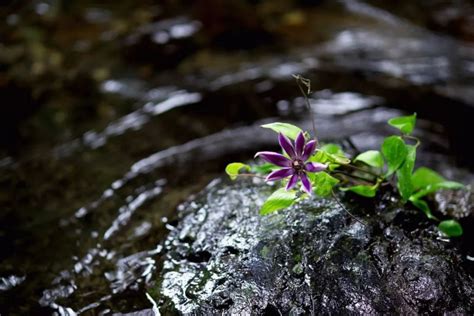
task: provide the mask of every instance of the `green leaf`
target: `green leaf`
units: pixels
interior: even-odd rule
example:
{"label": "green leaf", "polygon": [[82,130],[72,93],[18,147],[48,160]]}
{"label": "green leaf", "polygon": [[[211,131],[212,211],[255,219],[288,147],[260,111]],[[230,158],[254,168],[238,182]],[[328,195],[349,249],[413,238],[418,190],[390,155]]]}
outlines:
{"label": "green leaf", "polygon": [[296,198],[296,191],[292,190],[288,191],[284,188],[280,188],[271,195],[265,202],[262,206],[260,210],[260,215],[266,215],[281,209],[286,208],[290,206],[295,202]]}
{"label": "green leaf", "polygon": [[378,188],[378,184],[376,184],[372,186],[366,185],[358,185],[345,188],[341,188],[341,191],[350,191],[362,196],[367,197],[375,197]]}
{"label": "green leaf", "polygon": [[432,213],[428,205],[425,201],[421,200],[421,198],[428,194],[435,192],[442,189],[459,189],[464,188],[464,185],[460,183],[452,181],[444,181],[428,185],[414,194],[409,197],[409,201],[418,208],[422,210],[426,214],[428,218],[433,219],[437,219]]}
{"label": "green leaf", "polygon": [[414,168],[416,157],[416,146],[410,145],[406,145],[407,151],[406,158],[401,167],[397,172],[397,186],[401,196],[404,201],[407,201],[412,194],[414,190],[412,182],[412,173]]}
{"label": "green leaf", "polygon": [[427,186],[435,184],[446,181],[446,179],[436,172],[430,169],[425,167],[421,167],[416,170],[412,176],[412,182],[415,190],[418,190]]}
{"label": "green leaf", "polygon": [[341,147],[340,145],[331,143],[327,143],[329,144],[323,144],[325,145],[321,146],[320,150],[322,150],[329,154],[337,155],[341,155],[344,156],[344,152]]}
{"label": "green leaf", "polygon": [[[313,162],[317,162],[329,164],[329,170],[332,170],[340,165],[346,165],[350,163],[350,159],[348,159],[340,146],[336,144],[326,144],[319,149],[314,156],[312,156],[309,160]],[[333,164],[333,166],[330,165]]]}
{"label": "green leaf", "polygon": [[[316,154],[309,159],[309,161],[323,163],[331,165],[332,164],[336,166],[349,164],[350,160],[344,156],[344,157],[331,154],[328,153],[322,150],[318,150]],[[332,171],[334,169],[328,168]]]}
{"label": "green leaf", "polygon": [[450,237],[457,237],[462,235],[463,234],[463,230],[461,225],[455,220],[447,220],[440,222],[438,226],[438,229],[445,234]]}
{"label": "green leaf", "polygon": [[460,189],[464,188],[464,185],[460,183],[452,181],[443,181],[445,182],[441,182],[426,186],[427,187],[423,188],[411,196],[415,199],[419,199],[422,197],[439,190],[446,189],[452,189],[452,190],[456,189]]}
{"label": "green leaf", "polygon": [[426,216],[430,219],[438,220],[437,219],[432,213],[431,210],[428,205],[424,200],[419,200],[415,198],[411,197],[409,199],[412,204],[419,209],[424,212]]}
{"label": "green leaf", "polygon": [[309,159],[309,161],[313,162],[326,163],[330,162],[330,155],[325,152],[321,150],[318,150],[315,155],[311,156]]}
{"label": "green leaf", "polygon": [[379,151],[375,150],[370,150],[365,152],[358,155],[354,160],[354,162],[359,161],[376,168],[383,168],[384,164],[384,160],[382,155]]}
{"label": "green leaf", "polygon": [[398,136],[390,136],[385,139],[382,145],[382,152],[384,156],[388,166],[388,170],[386,176],[388,176],[392,174],[401,166],[405,159],[408,151],[406,146],[403,140]]}
{"label": "green leaf", "polygon": [[402,133],[407,134],[411,134],[414,128],[416,121],[416,113],[414,114],[409,116],[405,116],[393,118],[388,121],[389,124],[394,127],[400,130]]}
{"label": "green leaf", "polygon": [[235,180],[239,174],[239,172],[241,169],[250,170],[251,168],[249,165],[237,162],[233,163],[231,163],[226,166],[225,171],[229,176],[232,180]]}
{"label": "green leaf", "polygon": [[302,130],[298,127],[291,124],[278,122],[267,124],[261,126],[261,127],[270,129],[278,133],[281,133],[286,136],[294,140],[297,136]]}
{"label": "green leaf", "polygon": [[330,159],[332,163],[341,165],[345,165],[350,164],[350,159],[344,156],[335,155],[331,154],[328,154]]}
{"label": "green leaf", "polygon": [[338,183],[339,183],[339,180],[333,177],[327,173],[325,172],[319,172],[315,173],[310,173],[308,174],[313,183],[314,187],[313,189],[316,194],[322,197],[324,197],[330,195],[332,191],[334,186]]}

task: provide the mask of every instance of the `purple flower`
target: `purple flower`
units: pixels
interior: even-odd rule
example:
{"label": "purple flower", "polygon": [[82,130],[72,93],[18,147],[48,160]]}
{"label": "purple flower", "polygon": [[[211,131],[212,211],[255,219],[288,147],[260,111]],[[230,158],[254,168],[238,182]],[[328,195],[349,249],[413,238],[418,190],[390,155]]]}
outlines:
{"label": "purple flower", "polygon": [[312,186],[306,172],[319,172],[326,169],[328,165],[312,162],[306,162],[316,150],[316,141],[312,140],[306,143],[305,137],[301,131],[297,136],[294,145],[292,143],[287,137],[280,133],[279,136],[279,144],[289,157],[289,158],[279,153],[266,151],[257,153],[255,157],[259,156],[264,160],[268,162],[284,168],[273,171],[266,177],[266,181],[275,181],[290,177],[289,181],[286,188],[288,190],[294,187],[300,178],[303,185],[303,190],[309,194],[312,192]]}

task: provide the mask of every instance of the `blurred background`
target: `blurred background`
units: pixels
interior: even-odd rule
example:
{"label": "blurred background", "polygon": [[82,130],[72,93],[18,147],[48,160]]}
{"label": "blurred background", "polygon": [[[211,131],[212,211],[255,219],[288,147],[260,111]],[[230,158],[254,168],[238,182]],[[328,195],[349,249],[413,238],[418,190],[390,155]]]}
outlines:
{"label": "blurred background", "polygon": [[464,0],[395,1],[254,0],[71,1],[52,0],[48,1],[0,1],[0,51],[0,314],[89,314],[128,313],[151,309],[153,292],[159,282],[161,241],[177,222],[176,207],[221,174],[229,161],[249,159],[254,151],[275,146],[274,135],[268,136],[257,128],[263,122],[275,120],[307,123],[308,114],[292,74],[301,74],[312,80],[311,100],[321,130],[333,126],[333,132],[324,136],[326,141],[341,141],[355,134],[349,116],[358,112],[358,137],[368,142],[373,135],[363,134],[364,122],[384,121],[388,114],[417,112],[431,151],[424,159],[431,166],[440,159],[463,170],[471,170],[472,123],[474,111],[474,1]]}

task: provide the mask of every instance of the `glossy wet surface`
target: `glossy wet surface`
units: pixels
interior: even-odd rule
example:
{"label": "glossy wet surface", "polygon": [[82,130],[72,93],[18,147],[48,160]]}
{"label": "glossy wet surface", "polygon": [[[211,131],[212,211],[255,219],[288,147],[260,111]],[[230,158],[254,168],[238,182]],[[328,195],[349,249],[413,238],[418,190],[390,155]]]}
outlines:
{"label": "glossy wet surface", "polygon": [[[405,1],[396,9],[380,2],[342,1],[338,3],[319,1],[273,1],[251,4],[235,0],[224,6],[217,1],[207,0],[191,6],[179,3],[98,6],[88,2],[64,4],[36,1],[26,5],[16,3],[1,9],[0,13],[6,20],[0,31],[8,35],[0,41],[1,150],[0,159],[0,314],[43,313],[127,313],[152,308],[148,295],[156,281],[164,237],[176,226],[176,207],[219,175],[228,161],[249,159],[255,151],[275,145],[271,134],[261,133],[258,125],[267,120],[299,120],[308,116],[291,74],[300,73],[312,80],[312,101],[321,130],[328,130],[324,140],[339,141],[351,136],[351,126],[365,124],[367,109],[381,105],[418,112],[421,118],[436,124],[428,124],[435,139],[433,151],[462,167],[473,167],[466,148],[473,111],[474,53],[471,7],[468,1],[452,7],[441,2],[422,8]],[[361,114],[341,121],[337,127],[331,126],[332,120],[352,112]],[[359,143],[362,147],[375,140],[359,134]]]}
{"label": "glossy wet surface", "polygon": [[[401,203],[391,191],[379,192],[375,201],[341,193],[342,202],[351,214],[356,214],[359,220],[353,220],[334,199],[313,197],[308,200],[298,202],[285,211],[260,217],[257,212],[272,190],[259,179],[242,179],[233,183],[229,180],[215,179],[193,201],[181,209],[182,218],[176,230],[170,233],[164,244],[165,253],[160,284],[154,294],[164,315],[177,311],[187,315],[320,315],[335,314],[374,315],[389,313],[399,314],[472,313],[473,303],[472,262],[459,256],[460,251],[455,242],[445,240],[421,212]],[[381,117],[385,114],[376,109]]]}

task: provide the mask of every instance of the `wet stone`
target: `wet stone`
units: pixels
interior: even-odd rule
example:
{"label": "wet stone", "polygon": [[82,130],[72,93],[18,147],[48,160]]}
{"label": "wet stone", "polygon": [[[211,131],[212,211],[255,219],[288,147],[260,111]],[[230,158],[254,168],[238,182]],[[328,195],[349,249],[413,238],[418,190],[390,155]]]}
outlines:
{"label": "wet stone", "polygon": [[[420,212],[402,205],[391,192],[384,192],[381,198],[374,202],[360,201],[349,195],[341,195],[340,199],[351,212],[365,221],[365,226],[354,220],[333,200],[315,197],[297,204],[289,209],[266,216],[258,216],[258,209],[272,190],[268,185],[245,180],[231,183],[226,180],[214,181],[181,212],[182,219],[176,230],[172,231],[165,242],[166,250],[158,293],[162,312],[204,315],[280,315],[335,314],[386,314],[453,313],[470,314],[474,312],[474,292],[472,268],[454,243],[441,240],[433,224],[427,221]],[[183,240],[181,233],[194,238]]]}
{"label": "wet stone", "polygon": [[460,219],[469,217],[474,218],[474,195],[471,190],[444,190],[436,193],[434,200],[438,210],[444,214],[455,218]]}

